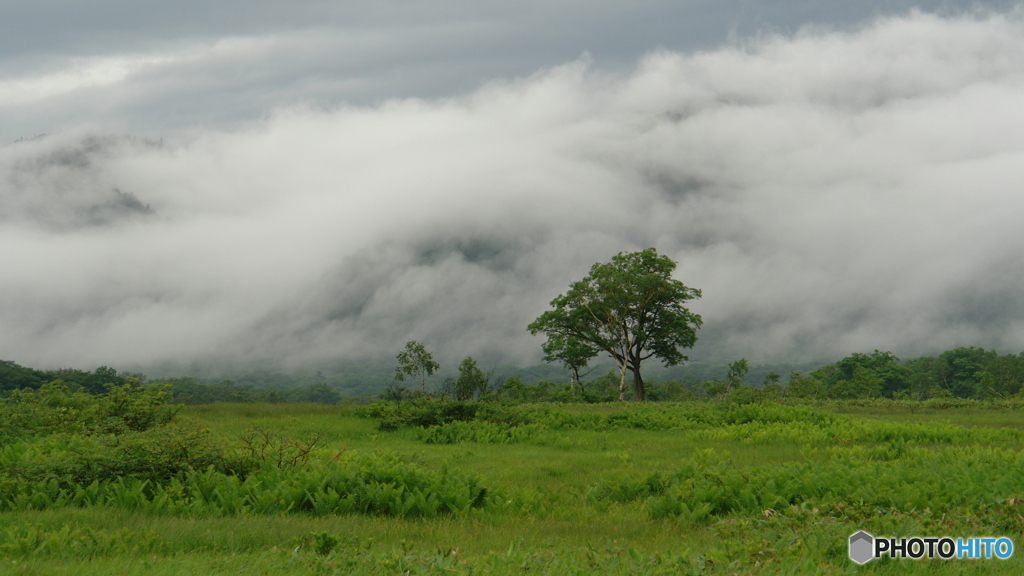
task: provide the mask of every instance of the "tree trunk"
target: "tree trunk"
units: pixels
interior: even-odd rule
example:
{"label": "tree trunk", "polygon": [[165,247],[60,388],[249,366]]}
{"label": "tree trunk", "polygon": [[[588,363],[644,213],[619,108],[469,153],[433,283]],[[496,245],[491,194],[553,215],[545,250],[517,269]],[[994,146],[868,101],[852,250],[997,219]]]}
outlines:
{"label": "tree trunk", "polygon": [[627,363],[624,358],[620,365],[620,374],[619,397],[619,401],[624,401],[625,389],[625,377],[627,369]]}
{"label": "tree trunk", "polygon": [[645,390],[639,367],[639,364],[633,369],[634,379],[634,401],[645,401]]}

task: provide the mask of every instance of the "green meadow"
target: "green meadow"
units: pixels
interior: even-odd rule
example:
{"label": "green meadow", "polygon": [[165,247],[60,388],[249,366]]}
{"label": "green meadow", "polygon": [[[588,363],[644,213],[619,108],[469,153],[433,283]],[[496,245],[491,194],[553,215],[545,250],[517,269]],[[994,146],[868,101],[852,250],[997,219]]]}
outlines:
{"label": "green meadow", "polygon": [[9,401],[0,459],[0,573],[51,575],[275,574],[302,575],[343,574],[1002,574],[1022,571],[1021,550],[1007,560],[874,560],[861,567],[847,559],[847,537],[861,528],[877,536],[1007,536],[1020,546],[1024,529],[1024,419],[1017,404],[974,401],[868,401],[794,405],[772,403],[737,405],[714,401],[632,404],[499,404],[424,400],[357,406],[301,404],[210,404],[179,408],[163,406],[157,397],[129,397],[95,408],[82,398],[45,389]]}

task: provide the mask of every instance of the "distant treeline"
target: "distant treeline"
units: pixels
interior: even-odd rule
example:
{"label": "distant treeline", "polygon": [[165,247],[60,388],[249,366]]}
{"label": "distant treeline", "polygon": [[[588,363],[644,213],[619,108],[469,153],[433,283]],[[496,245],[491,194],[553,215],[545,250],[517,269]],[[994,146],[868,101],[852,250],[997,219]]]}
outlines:
{"label": "distant treeline", "polygon": [[[1024,391],[1024,353],[1000,355],[996,351],[963,346],[940,354],[903,361],[890,352],[854,353],[838,362],[807,371],[790,371],[786,378],[767,366],[748,367],[744,359],[723,367],[700,366],[691,374],[678,374],[678,379],[648,380],[647,400],[672,401],[704,397],[732,398],[741,401],[780,399],[837,399],[882,398],[921,400],[936,398],[1010,398]],[[187,377],[154,379],[149,382],[166,384],[172,402],[186,404],[221,402],[307,402],[333,404],[352,398],[380,397],[397,401],[415,395],[410,389],[394,385],[381,392],[382,386],[366,386],[361,378],[359,387],[347,386],[333,378],[325,379],[318,373],[312,377],[265,373],[242,376],[237,380],[203,381]],[[558,373],[554,366],[519,369],[504,367],[491,372],[474,396],[508,402],[577,401],[602,402],[617,399],[618,375],[613,372],[587,379],[574,388],[552,376]],[[0,360],[0,395],[19,389],[36,389],[55,379],[72,389],[99,395],[118,385],[148,383],[144,374],[121,372],[103,365],[91,372],[77,369],[39,370]],[[433,396],[452,395],[452,378],[430,388]]]}
{"label": "distant treeline", "polygon": [[200,383],[188,377],[165,379],[160,381],[169,385],[171,402],[185,404],[204,404],[216,402],[255,403],[256,402],[279,403],[305,403],[338,404],[346,397],[322,382],[306,386],[290,388],[278,387],[256,388],[248,384],[238,384],[229,380],[216,383]]}
{"label": "distant treeline", "polygon": [[[257,388],[251,384],[238,384],[229,380],[213,383],[200,383],[191,378],[178,378],[158,379],[154,384],[166,384],[171,402],[182,404],[199,404],[217,402],[237,402],[242,403],[265,402],[275,403],[279,402],[337,404],[347,397],[323,383],[316,383],[305,386],[292,387],[272,386]],[[47,383],[58,381],[73,392],[80,391],[96,395],[107,393],[110,389],[128,384],[140,385],[150,383],[144,374],[119,372],[110,367],[102,366],[91,372],[77,369],[41,370],[20,366],[12,361],[0,361],[0,394],[20,389],[38,389]]]}
{"label": "distant treeline", "polygon": [[785,390],[787,396],[837,399],[878,397],[918,400],[947,397],[985,399],[990,398],[1006,398],[1020,394],[1024,383],[1024,353],[1000,355],[995,351],[974,347],[960,347],[934,356],[902,361],[890,352],[875,351],[870,354],[855,353],[835,363],[816,370],[806,376],[792,372]]}
{"label": "distant treeline", "polygon": [[55,380],[59,380],[72,387],[77,387],[86,392],[93,394],[106,393],[111,386],[120,386],[126,384],[130,379],[145,381],[145,375],[120,372],[110,367],[102,366],[91,372],[76,369],[66,368],[55,370],[39,370],[21,366],[11,361],[0,360],[0,393],[18,389],[38,389],[44,384]]}
{"label": "distant treeline", "polygon": [[[1000,355],[995,351],[974,347],[960,347],[940,354],[903,361],[890,352],[855,353],[835,363],[805,372],[790,371],[787,379],[775,371],[762,366],[750,370],[746,360],[741,359],[724,367],[701,367],[704,374],[726,374],[698,381],[690,374],[681,379],[647,380],[647,400],[676,401],[700,398],[714,398],[742,403],[789,399],[831,400],[885,398],[901,400],[924,400],[940,398],[985,399],[999,398],[1004,399],[1024,394],[1024,353]],[[494,380],[482,387],[476,398],[509,402],[571,401],[604,402],[617,399],[618,375],[612,371],[573,387],[566,383],[542,381],[529,385],[517,377]],[[393,386],[380,396],[387,400],[400,400],[417,396],[409,389]],[[450,392],[443,385],[435,391],[434,396],[445,397]]]}

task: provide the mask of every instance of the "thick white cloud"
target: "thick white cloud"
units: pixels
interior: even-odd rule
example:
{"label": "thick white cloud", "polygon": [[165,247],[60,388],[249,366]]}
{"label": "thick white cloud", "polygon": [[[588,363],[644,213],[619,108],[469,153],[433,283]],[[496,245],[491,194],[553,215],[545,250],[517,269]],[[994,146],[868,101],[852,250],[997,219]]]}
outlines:
{"label": "thick white cloud", "polygon": [[706,295],[692,307],[706,318],[695,355],[797,361],[881,348],[906,356],[961,345],[995,346],[1011,352],[1024,347],[1024,229],[1017,223],[1024,205],[1024,114],[1024,24],[1018,14],[945,18],[917,14],[881,20],[856,32],[801,32],[694,54],[654,51],[628,75],[609,75],[578,61],[523,79],[492,83],[464,98],[392,100],[373,107],[287,108],[231,131],[197,131],[189,141],[175,145],[71,132],[0,147],[0,346],[6,357],[31,365],[149,365],[162,362],[269,361],[289,366],[344,357],[391,356],[406,340],[419,339],[448,359],[472,355],[514,362],[538,361],[540,343],[524,327],[589,266],[618,252],[654,246],[680,262],[678,277]]}

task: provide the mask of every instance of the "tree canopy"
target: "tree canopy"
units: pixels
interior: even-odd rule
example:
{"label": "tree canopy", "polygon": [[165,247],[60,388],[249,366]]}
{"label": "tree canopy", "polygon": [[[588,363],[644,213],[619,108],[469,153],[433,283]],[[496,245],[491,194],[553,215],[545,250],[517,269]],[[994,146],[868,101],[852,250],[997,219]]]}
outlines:
{"label": "tree canopy", "polygon": [[592,345],[575,337],[556,334],[549,334],[549,338],[542,347],[545,353],[544,360],[548,362],[561,362],[570,372],[570,390],[577,386],[582,386],[580,378],[580,370],[586,368],[590,360],[598,354],[599,350]]}
{"label": "tree canopy", "polygon": [[569,291],[551,301],[552,310],[545,312],[527,327],[532,334],[544,333],[549,338],[543,346],[548,358],[565,362],[567,357],[578,363],[582,356],[592,351],[591,358],[601,351],[608,353],[617,363],[620,375],[619,398],[625,398],[625,371],[632,371],[634,378],[634,399],[645,400],[644,385],[640,370],[642,361],[654,357],[660,358],[667,366],[676,365],[688,359],[679,349],[692,347],[697,340],[696,331],[702,324],[701,317],[687,309],[683,304],[701,296],[701,291],[687,286],[670,276],[677,266],[674,261],[650,248],[642,251],[618,253],[610,262],[594,264],[586,277],[570,285]]}
{"label": "tree canopy", "polygon": [[396,356],[398,363],[396,367],[394,379],[398,381],[404,381],[406,376],[419,377],[421,384],[421,392],[425,392],[425,380],[427,376],[431,376],[440,366],[434,361],[431,353],[427,351],[424,345],[416,341],[410,341],[405,344],[405,349]]}

